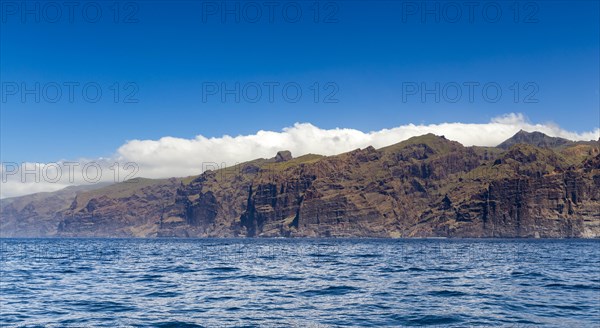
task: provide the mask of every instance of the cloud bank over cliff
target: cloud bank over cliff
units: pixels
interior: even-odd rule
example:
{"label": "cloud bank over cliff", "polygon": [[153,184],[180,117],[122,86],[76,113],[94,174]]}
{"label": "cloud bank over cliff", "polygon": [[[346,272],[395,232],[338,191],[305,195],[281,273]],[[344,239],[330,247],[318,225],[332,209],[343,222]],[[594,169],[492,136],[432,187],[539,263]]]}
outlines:
{"label": "cloud bank over cliff", "polygon": [[420,125],[410,124],[377,131],[367,132],[346,128],[322,129],[309,123],[297,123],[280,131],[259,131],[252,135],[228,136],[209,138],[199,135],[192,139],[165,137],[155,140],[130,140],[119,147],[111,158],[83,159],[72,161],[59,161],[55,163],[11,163],[3,162],[0,197],[4,198],[44,191],[53,191],[72,185],[101,182],[118,182],[131,177],[163,178],[196,175],[208,168],[228,166],[258,158],[271,158],[280,150],[290,150],[294,156],[311,153],[325,155],[332,155],[371,145],[377,148],[388,146],[415,136],[431,133],[444,136],[448,139],[457,141],[466,146],[495,146],[512,136],[520,130],[541,132],[553,137],[559,137],[571,140],[597,140],[600,136],[600,129],[580,133],[566,130],[553,123],[531,123],[521,114],[512,113],[491,119],[489,123],[469,123],[451,122],[438,124]]}

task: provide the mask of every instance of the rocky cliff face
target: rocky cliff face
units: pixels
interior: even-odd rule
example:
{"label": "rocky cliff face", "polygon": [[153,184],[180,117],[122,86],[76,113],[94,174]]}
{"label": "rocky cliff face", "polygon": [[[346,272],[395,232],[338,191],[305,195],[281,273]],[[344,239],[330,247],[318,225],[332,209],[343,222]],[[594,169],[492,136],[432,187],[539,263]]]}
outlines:
{"label": "rocky cliff face", "polygon": [[[312,155],[293,158],[289,152],[280,152],[272,159],[262,159],[215,171],[208,171],[193,179],[145,180],[131,183],[125,188],[120,184],[94,191],[78,193],[69,208],[56,211],[54,218],[58,223],[55,229],[46,229],[51,236],[224,237],[272,237],[276,236],[343,237],[355,236],[382,237],[600,237],[600,148],[597,142],[564,144],[542,147],[517,142],[505,150],[500,148],[464,147],[460,144],[435,135],[424,135],[378,150],[370,147],[331,157]],[[8,226],[6,221],[3,208],[2,227]]]}
{"label": "rocky cliff face", "polygon": [[66,237],[125,237],[148,236],[156,235],[165,212],[174,203],[177,189],[181,184],[180,179],[154,180],[137,178],[123,183],[112,185],[106,188],[77,195],[68,209],[60,211],[56,214],[60,219],[56,235]]}
{"label": "rocky cliff face", "polygon": [[0,200],[0,237],[43,237],[56,235],[58,226],[62,218],[56,214],[70,205],[77,194],[78,193],[88,191],[105,187],[108,184],[93,184],[95,185],[72,186],[56,192],[39,193],[13,198]]}
{"label": "rocky cliff face", "polygon": [[379,150],[370,147],[331,157],[311,157],[250,163],[224,171],[206,173],[180,190],[178,213],[171,213],[182,223],[177,230],[167,229],[165,235],[187,236],[192,230],[196,236],[299,236],[450,237],[600,237],[600,184],[598,147],[589,146],[587,162],[574,163],[557,151],[519,144],[506,151],[496,149],[468,148],[443,138],[427,135]]}

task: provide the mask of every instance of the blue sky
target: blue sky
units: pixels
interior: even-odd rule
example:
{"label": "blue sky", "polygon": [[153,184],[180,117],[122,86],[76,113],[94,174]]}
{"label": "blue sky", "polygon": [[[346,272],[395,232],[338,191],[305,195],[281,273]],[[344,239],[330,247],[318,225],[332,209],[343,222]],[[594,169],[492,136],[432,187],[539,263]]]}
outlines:
{"label": "blue sky", "polygon": [[[315,4],[310,1],[282,1],[270,18],[262,2],[255,2],[264,13],[253,24],[255,10],[244,2],[229,1],[230,9],[240,4],[240,23],[229,13],[223,21],[221,2],[179,1],[142,1],[120,2],[115,9],[113,2],[93,2],[103,10],[97,22],[91,22],[94,6],[81,1],[69,21],[67,8],[61,6],[62,17],[54,24],[55,8],[43,8],[44,2],[29,1],[31,12],[40,3],[39,23],[31,13],[23,17],[22,2],[3,2],[0,30],[0,79],[3,83],[0,128],[2,161],[50,161],[88,157],[111,156],[119,146],[132,139],[158,139],[165,136],[182,137],[252,134],[259,130],[278,131],[297,122],[307,122],[324,129],[340,127],[369,131],[409,124],[434,124],[446,122],[484,123],[504,113],[522,113],[534,123],[554,122],[569,131],[591,131],[600,126],[599,79],[600,8],[597,1],[550,1],[518,2],[515,9],[513,1],[481,2],[469,17],[468,2],[454,1],[456,8],[443,1],[423,9],[421,1],[319,1],[319,18],[315,19]],[[101,87],[102,95],[95,104],[80,94],[85,84]],[[236,102],[232,94],[223,99],[213,86],[232,88],[240,84],[240,102]],[[440,101],[411,87],[435,89],[437,83],[440,89]],[[40,102],[36,102],[34,93],[22,97],[22,86],[33,89],[39,83]],[[268,101],[266,83],[275,83],[273,101]],[[468,98],[466,83],[475,83],[473,102]],[[57,84],[63,94],[59,102],[51,103]],[[285,84],[293,88],[289,99],[280,95]],[[66,94],[69,82],[75,83],[72,103]],[[252,102],[256,84],[263,94],[259,102]],[[488,100],[480,94],[485,84],[492,88]],[[292,103],[295,87],[303,92],[298,101]],[[495,103],[491,101],[498,86],[503,91]],[[458,85],[463,96],[452,103]],[[299,7],[303,11],[297,23],[294,10]],[[86,17],[79,8],[90,6]]]}

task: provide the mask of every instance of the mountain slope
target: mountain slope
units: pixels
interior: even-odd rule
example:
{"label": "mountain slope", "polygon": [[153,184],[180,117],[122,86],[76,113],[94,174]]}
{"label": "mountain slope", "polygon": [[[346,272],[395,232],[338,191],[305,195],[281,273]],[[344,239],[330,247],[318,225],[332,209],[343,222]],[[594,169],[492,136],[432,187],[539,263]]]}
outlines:
{"label": "mountain slope", "polygon": [[[558,149],[558,148],[571,146],[579,144],[590,144],[590,142],[577,142],[571,141],[567,139],[556,137],[552,137],[548,136],[543,133],[536,131],[532,132],[528,132],[521,130],[510,138],[498,145],[497,148],[506,150],[517,144],[527,144],[541,148],[545,148]],[[591,143],[595,143],[592,140]]]}
{"label": "mountain slope", "polygon": [[521,129],[517,134],[498,145],[497,147],[506,150],[513,146],[517,144],[527,144],[532,145],[538,147],[555,148],[560,146],[569,144],[569,145],[574,143],[569,140],[561,138],[551,137],[539,132],[527,132]]}

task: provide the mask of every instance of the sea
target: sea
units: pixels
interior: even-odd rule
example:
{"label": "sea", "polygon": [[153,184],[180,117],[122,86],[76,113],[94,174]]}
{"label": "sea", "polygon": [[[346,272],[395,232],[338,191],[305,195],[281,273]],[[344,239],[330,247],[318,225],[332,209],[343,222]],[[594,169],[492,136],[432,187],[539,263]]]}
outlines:
{"label": "sea", "polygon": [[600,327],[600,240],[541,239],[193,239],[0,239],[0,327],[572,327]]}

